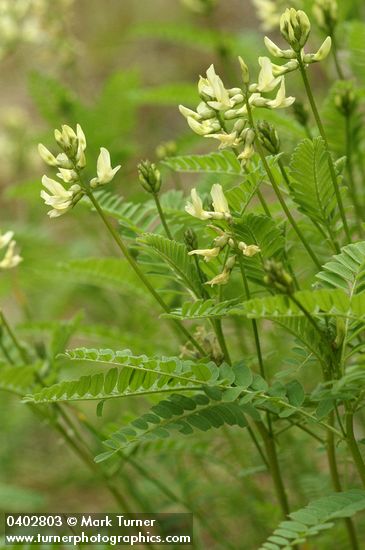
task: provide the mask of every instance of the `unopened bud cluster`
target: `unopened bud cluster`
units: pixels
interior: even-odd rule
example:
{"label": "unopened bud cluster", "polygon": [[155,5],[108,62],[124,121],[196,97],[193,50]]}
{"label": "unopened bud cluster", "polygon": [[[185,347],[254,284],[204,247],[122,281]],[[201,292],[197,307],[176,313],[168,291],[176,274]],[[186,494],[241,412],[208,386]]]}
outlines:
{"label": "unopened bud cluster", "polygon": [[287,0],[252,0],[252,3],[256,9],[257,16],[261,23],[261,26],[264,31],[270,31],[275,29],[279,24],[282,11],[288,4]]}
{"label": "unopened bud cluster", "polygon": [[208,14],[212,11],[215,6],[217,2],[217,0],[181,0],[182,4],[188,9],[195,13],[207,15]]}
{"label": "unopened bud cluster", "polygon": [[284,294],[291,294],[295,291],[293,278],[291,276],[284,268],[282,263],[272,259],[266,261],[264,265],[265,273],[264,281],[266,285]]}
{"label": "unopened bud cluster", "polygon": [[276,130],[274,126],[266,121],[259,121],[257,124],[257,132],[258,138],[260,142],[263,146],[270,154],[275,155],[280,152],[280,139]]}
{"label": "unopened bud cluster", "polygon": [[338,22],[338,6],[336,0],[316,0],[313,9],[313,13],[316,19],[318,25],[326,34],[333,35],[336,26]]}
{"label": "unopened bud cluster", "polygon": [[168,157],[176,155],[177,149],[177,145],[175,141],[170,140],[170,141],[163,142],[159,144],[156,148],[156,154],[157,158],[162,160]]}
{"label": "unopened bud cluster", "polygon": [[22,260],[21,256],[16,252],[16,242],[13,238],[15,234],[11,231],[7,231],[6,233],[2,234],[0,232],[0,251],[6,250],[4,254],[0,260],[0,270],[4,270],[13,268],[17,266]]}
{"label": "unopened bud cluster", "polygon": [[[61,216],[73,208],[86,192],[85,185],[81,180],[81,174],[86,165],[86,160],[85,151],[87,146],[85,135],[80,125],[77,124],[75,132],[69,125],[63,125],[60,130],[56,129],[54,133],[55,140],[61,151],[57,156],[53,155],[43,144],[38,144],[38,150],[41,157],[45,163],[58,169],[57,176],[63,183],[44,175],[42,179],[42,184],[49,193],[44,190],[41,191],[41,196],[44,200],[46,204],[53,208],[47,214],[52,218]],[[92,189],[110,182],[120,168],[120,165],[112,169],[110,155],[107,149],[101,146],[99,156],[97,160],[97,175],[89,181],[89,187]]]}
{"label": "unopened bud cluster", "polygon": [[161,175],[155,164],[147,160],[140,163],[138,167],[139,180],[146,191],[153,194],[157,194],[161,187]]}
{"label": "unopened bud cluster", "polygon": [[334,97],[334,102],[336,107],[342,115],[346,117],[350,117],[356,110],[358,104],[358,100],[357,95],[355,91],[353,83],[348,81],[341,81],[338,85],[337,91]]}
{"label": "unopened bud cluster", "polygon": [[327,37],[316,53],[306,53],[304,49],[309,37],[311,26],[308,16],[301,10],[297,10],[293,8],[288,8],[282,15],[280,21],[280,30],[283,37],[289,45],[291,49],[282,49],[266,36],[265,39],[265,44],[270,54],[274,57],[288,60],[284,65],[272,65],[274,76],[282,75],[294,71],[299,67],[300,63],[310,64],[324,60],[330,53],[332,41],[330,36]]}

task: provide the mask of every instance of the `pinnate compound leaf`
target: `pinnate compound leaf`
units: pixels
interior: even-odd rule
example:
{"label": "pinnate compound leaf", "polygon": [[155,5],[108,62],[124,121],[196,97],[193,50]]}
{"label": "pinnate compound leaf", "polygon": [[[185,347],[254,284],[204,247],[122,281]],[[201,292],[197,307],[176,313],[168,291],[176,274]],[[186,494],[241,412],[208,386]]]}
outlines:
{"label": "pinnate compound leaf", "polygon": [[335,493],[313,501],[303,508],[288,515],[290,519],[280,523],[278,527],[274,532],[260,548],[260,550],[281,550],[284,548],[288,550],[295,548],[297,545],[305,543],[308,539],[318,535],[324,530],[332,528],[336,520],[351,517],[358,512],[365,509],[365,491],[361,490],[350,490],[345,492]]}

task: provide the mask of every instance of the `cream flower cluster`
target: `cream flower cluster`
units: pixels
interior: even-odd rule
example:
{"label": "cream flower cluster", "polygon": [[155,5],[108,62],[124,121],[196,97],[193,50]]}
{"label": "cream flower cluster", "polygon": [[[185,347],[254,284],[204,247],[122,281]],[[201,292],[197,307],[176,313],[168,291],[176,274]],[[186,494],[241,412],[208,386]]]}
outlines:
{"label": "cream flower cluster", "polygon": [[273,64],[269,57],[263,56],[258,58],[260,69],[257,82],[251,83],[248,69],[244,61],[239,57],[243,79],[243,87],[226,89],[222,80],[216,73],[212,64],[206,72],[206,77],[200,77],[198,84],[198,90],[201,100],[195,111],[184,106],[180,105],[179,110],[186,119],[189,126],[196,133],[207,138],[217,139],[220,143],[219,149],[229,148],[233,149],[244,166],[255,153],[254,145],[256,134],[255,129],[250,127],[251,111],[257,108],[276,109],[287,108],[294,103],[295,97],[286,97],[285,74],[296,70],[301,66],[321,61],[327,57],[331,48],[331,36],[327,37],[317,52],[313,53],[306,53],[303,48],[307,42],[311,28],[310,22],[307,16],[303,11],[292,8],[287,8],[280,18],[280,28],[282,36],[290,45],[290,49],[282,49],[266,36],[265,44],[270,54],[277,57],[288,61],[282,65]]}
{"label": "cream flower cluster", "polygon": [[[200,77],[198,85],[198,90],[201,100],[195,111],[180,105],[179,110],[186,119],[189,126],[196,133],[205,137],[220,140],[219,149],[229,148],[242,148],[237,158],[244,163],[253,156],[255,134],[247,125],[247,99],[251,109],[258,108],[278,109],[288,107],[295,101],[295,97],[286,97],[284,76],[274,76],[271,63],[269,58],[259,58],[259,63],[261,68],[257,83],[250,86],[248,90],[239,88],[226,89],[221,79],[216,73],[212,64],[207,71],[206,78]],[[276,96],[272,99],[262,96],[273,91],[276,90]],[[239,60],[244,73],[248,70],[240,57]]]}
{"label": "cream flower cluster", "polygon": [[329,54],[331,49],[332,41],[330,35],[326,38],[316,53],[305,53],[304,48],[307,42],[311,29],[311,25],[307,15],[303,11],[288,7],[282,15],[280,21],[280,30],[283,37],[290,45],[290,49],[282,49],[266,36],[264,40],[269,53],[276,58],[287,59],[287,63],[280,65],[272,64],[272,69],[273,75],[278,76],[294,71],[298,69],[300,61],[305,65],[318,62],[324,60]]}
{"label": "cream flower cluster", "polygon": [[16,253],[16,242],[13,238],[14,234],[11,230],[3,234],[0,233],[0,250],[6,249],[3,257],[0,261],[0,270],[10,269],[16,267],[22,260],[21,256]]}
{"label": "cream flower cluster", "polygon": [[256,10],[257,16],[261,23],[261,26],[264,31],[270,31],[275,29],[278,25],[280,21],[280,17],[283,9],[287,4],[287,0],[252,0],[252,3]]}
{"label": "cream flower cluster", "polygon": [[[58,217],[68,212],[82,197],[86,193],[85,185],[81,179],[81,173],[86,165],[86,158],[85,154],[86,146],[86,138],[81,126],[77,124],[75,132],[69,125],[62,125],[61,130],[56,129],[54,133],[55,139],[62,152],[55,156],[42,144],[38,145],[39,154],[46,164],[58,168],[57,176],[63,183],[44,175],[42,179],[42,183],[46,190],[41,190],[41,196],[47,205],[52,207],[48,214],[52,218]],[[121,167],[120,165],[112,169],[110,155],[107,149],[101,146],[99,156],[97,160],[97,175],[89,181],[89,187],[92,189],[110,182]]]}
{"label": "cream flower cluster", "polygon": [[[232,218],[227,200],[220,184],[213,184],[211,192],[213,211],[208,211],[204,210],[202,200],[194,188],[191,192],[191,202],[188,202],[185,209],[190,215],[202,220],[224,220],[228,222],[232,222]],[[207,263],[212,259],[218,257],[221,252],[228,246],[247,257],[251,257],[260,252],[260,248],[256,245],[248,245],[243,242],[236,243],[231,234],[213,225],[208,226],[219,234],[214,240],[212,248],[191,250],[188,254],[193,255],[202,256]],[[225,263],[223,271],[205,284],[218,285],[227,283],[236,260],[236,255],[229,257]]]}
{"label": "cream flower cluster", "polygon": [[338,21],[338,6],[336,0],[316,0],[313,9],[313,13],[317,21],[318,26],[326,33],[333,33]]}
{"label": "cream flower cluster", "polygon": [[63,26],[63,22],[61,18],[57,17],[57,13],[67,13],[73,1],[73,0],[43,0],[0,0],[0,57],[6,55],[7,52],[19,43],[50,45],[55,46],[60,46],[60,37]]}

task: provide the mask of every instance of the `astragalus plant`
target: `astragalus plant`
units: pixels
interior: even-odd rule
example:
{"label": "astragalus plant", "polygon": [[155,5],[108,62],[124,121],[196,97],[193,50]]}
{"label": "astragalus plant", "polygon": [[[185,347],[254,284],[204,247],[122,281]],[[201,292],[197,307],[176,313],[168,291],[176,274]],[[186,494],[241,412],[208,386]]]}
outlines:
{"label": "astragalus plant", "polygon": [[[179,106],[192,131],[218,145],[218,151],[203,155],[166,156],[160,167],[146,160],[138,166],[139,180],[149,199],[141,204],[127,203],[103,187],[113,180],[123,182],[123,166],[112,167],[109,152],[102,146],[94,174],[95,159],[87,159],[87,138],[79,125],[75,130],[66,124],[54,132],[58,153],[39,145],[41,158],[58,172],[52,177],[44,175],[41,196],[50,208],[49,217],[76,216],[79,208],[91,206],[90,216],[99,216],[101,224],[92,230],[97,240],[103,226],[115,244],[127,282],[131,272],[172,353],[169,357],[158,352],[163,342],[154,342],[155,354],[138,356],[128,349],[71,349],[42,365],[5,324],[20,352],[29,381],[20,391],[28,404],[50,418],[72,447],[99,474],[121,505],[128,505],[115,485],[120,468],[133,467],[137,478],[145,478],[178,508],[194,512],[199,527],[195,543],[198,548],[253,548],[247,529],[265,550],[300,548],[362,548],[364,532],[351,516],[365,508],[365,480],[363,410],[365,393],[364,348],[365,289],[364,180],[362,122],[363,93],[336,52],[337,12],[335,2],[316,1],[314,13],[321,29],[329,35],[312,50],[308,42],[312,24],[304,11],[288,8],[280,17],[281,42],[265,37],[268,56],[258,58],[258,69],[246,66],[244,51],[237,62],[240,78],[228,89],[212,64],[198,83],[196,109]],[[327,100],[326,112],[343,132],[334,151],[332,129],[324,123],[312,86],[314,65],[332,63],[339,76]],[[75,408],[75,401],[95,401],[99,418],[108,399],[119,400],[121,410],[125,399],[139,404],[101,430],[92,414],[88,419]],[[222,478],[226,500],[209,515],[198,490],[192,498],[185,485],[199,485],[207,474],[211,499]],[[171,171],[196,173],[200,177],[187,198],[179,191],[162,191]],[[220,512],[231,494],[245,525],[223,535]],[[61,365],[92,365],[91,374],[63,379]],[[180,479],[172,489],[164,479],[170,465],[168,455],[176,457]],[[159,476],[152,475],[142,462],[150,451],[161,457]],[[92,463],[87,442],[90,433],[105,445]],[[301,78],[300,100],[289,93],[294,72]],[[294,127],[297,144],[291,149],[282,130]],[[109,265],[107,257],[98,272],[104,277]],[[5,368],[8,385],[16,369]],[[281,515],[281,522],[272,535],[265,538]],[[269,514],[265,508],[268,502],[275,503]],[[275,506],[281,511],[270,521]],[[285,112],[285,124],[280,124],[281,112]],[[190,452],[193,459],[178,460]],[[308,502],[308,491],[316,497]]]}

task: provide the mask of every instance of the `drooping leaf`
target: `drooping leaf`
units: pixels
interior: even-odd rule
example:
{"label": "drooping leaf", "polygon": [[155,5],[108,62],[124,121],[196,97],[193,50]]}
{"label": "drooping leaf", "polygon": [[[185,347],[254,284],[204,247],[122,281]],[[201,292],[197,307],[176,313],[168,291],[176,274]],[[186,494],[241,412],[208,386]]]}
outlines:
{"label": "drooping leaf", "polygon": [[324,530],[332,528],[336,520],[346,518],[350,518],[358,512],[365,509],[365,491],[352,489],[348,491],[333,494],[313,501],[303,508],[295,512],[289,514],[289,519],[280,523],[278,527],[274,532],[260,548],[260,550],[281,550],[284,548],[288,550],[292,549],[304,543],[309,539],[319,535]]}

